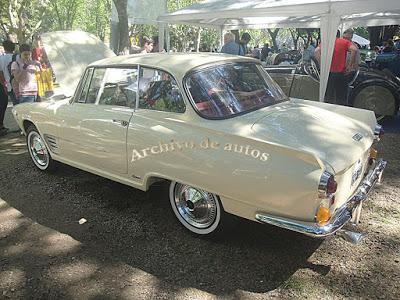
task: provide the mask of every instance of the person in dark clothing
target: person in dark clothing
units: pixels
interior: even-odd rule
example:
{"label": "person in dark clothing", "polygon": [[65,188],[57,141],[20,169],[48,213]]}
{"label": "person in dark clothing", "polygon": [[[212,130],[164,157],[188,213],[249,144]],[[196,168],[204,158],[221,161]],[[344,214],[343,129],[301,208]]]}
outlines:
{"label": "person in dark clothing", "polygon": [[[341,105],[347,105],[347,92],[348,88],[346,79],[345,74],[354,68],[356,54],[358,49],[354,46],[352,42],[340,38],[340,33],[338,30],[336,37],[330,70],[327,89],[325,97],[325,101],[329,103]],[[320,44],[315,51],[315,58],[320,62],[321,46]],[[347,52],[350,52],[350,58],[348,63],[346,66],[346,58]]]}
{"label": "person in dark clothing", "polygon": [[243,50],[245,56],[253,56],[250,54],[249,53],[247,44],[250,42],[251,38],[250,34],[246,32],[244,32],[241,37],[239,44]]}
{"label": "person in dark clothing", "polygon": [[0,85],[0,136],[7,134],[8,130],[8,128],[4,127],[4,121],[5,113],[7,108],[8,100],[8,95],[3,85]]}
{"label": "person in dark clothing", "polygon": [[265,61],[269,54],[270,53],[272,52],[272,49],[270,48],[268,43],[265,43],[261,51],[261,61]]}

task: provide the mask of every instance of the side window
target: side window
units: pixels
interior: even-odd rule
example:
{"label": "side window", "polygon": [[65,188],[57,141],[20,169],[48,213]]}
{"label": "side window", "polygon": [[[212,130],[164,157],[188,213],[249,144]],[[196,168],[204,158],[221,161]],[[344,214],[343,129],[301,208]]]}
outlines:
{"label": "side window", "polygon": [[148,68],[140,68],[139,89],[139,108],[143,109],[147,109],[165,111],[181,113],[185,111],[185,106],[182,95],[179,90],[179,88],[174,78],[169,73],[160,70]]}
{"label": "side window", "polygon": [[89,88],[87,93],[86,102],[84,103],[95,103],[97,98],[98,93],[100,90],[106,70],[105,68],[96,68],[98,69],[94,69]]}
{"label": "side window", "polygon": [[78,96],[76,101],[79,103],[85,103],[90,83],[91,78],[93,73],[93,68],[89,68],[91,69],[87,69],[86,74],[85,72],[84,78],[80,86],[80,90],[77,94]]}
{"label": "side window", "polygon": [[109,68],[105,70],[105,74],[102,85],[100,91],[98,105],[111,105],[124,106],[132,108],[135,108],[137,89],[137,79],[138,75],[137,68]]}

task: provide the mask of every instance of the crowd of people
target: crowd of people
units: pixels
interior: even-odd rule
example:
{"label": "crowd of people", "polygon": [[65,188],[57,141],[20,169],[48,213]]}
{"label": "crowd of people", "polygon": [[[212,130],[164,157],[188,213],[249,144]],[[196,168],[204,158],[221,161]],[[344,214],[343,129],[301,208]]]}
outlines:
{"label": "crowd of people", "polygon": [[44,52],[39,41],[37,47],[32,49],[30,45],[26,44],[21,44],[16,52],[16,44],[9,40],[4,40],[3,45],[4,52],[0,57],[0,136],[7,134],[8,130],[4,125],[4,118],[8,102],[12,102],[14,106],[22,103],[38,101],[38,97],[48,96],[53,91],[53,79],[52,72],[45,60]]}
{"label": "crowd of people", "polygon": [[[341,105],[349,105],[348,100],[348,81],[357,70],[361,60],[360,49],[352,40],[355,31],[350,28],[343,32],[342,37],[337,30],[329,76],[327,90],[325,96],[325,102]],[[222,53],[254,57],[266,61],[269,55],[275,52],[284,53],[290,50],[284,42],[278,51],[271,48],[268,43],[265,43],[263,48],[258,52],[248,50],[247,46],[250,40],[250,36],[247,32],[243,33],[239,42],[235,42],[235,35],[229,32],[224,35],[224,44],[220,52]],[[311,42],[303,52],[302,57],[304,62],[309,62],[313,59],[319,61],[321,53],[321,42],[317,47]],[[381,51],[386,53],[390,51],[396,51],[396,47],[400,47],[400,37],[395,37],[395,43],[389,41]]]}

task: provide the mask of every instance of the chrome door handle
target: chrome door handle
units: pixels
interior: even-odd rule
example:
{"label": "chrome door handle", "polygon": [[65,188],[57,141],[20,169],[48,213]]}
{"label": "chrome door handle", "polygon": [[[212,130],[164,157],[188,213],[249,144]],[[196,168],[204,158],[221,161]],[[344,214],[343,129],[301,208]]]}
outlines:
{"label": "chrome door handle", "polygon": [[124,120],[113,119],[112,121],[113,123],[117,123],[125,127],[130,123]]}

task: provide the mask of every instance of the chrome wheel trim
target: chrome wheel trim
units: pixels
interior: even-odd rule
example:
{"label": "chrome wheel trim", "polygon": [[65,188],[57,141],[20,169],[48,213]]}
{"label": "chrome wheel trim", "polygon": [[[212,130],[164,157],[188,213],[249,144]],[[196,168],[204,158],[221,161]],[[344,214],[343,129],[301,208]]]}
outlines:
{"label": "chrome wheel trim", "polygon": [[50,157],[44,141],[38,132],[34,131],[31,131],[28,135],[27,139],[28,143],[28,149],[31,157],[34,163],[39,169],[44,170],[48,167],[50,161]]}
{"label": "chrome wheel trim", "polygon": [[311,66],[312,72],[315,76],[318,81],[320,80],[320,73],[319,68],[316,62],[312,59],[311,60],[310,64]]}
{"label": "chrome wheel trim", "polygon": [[221,215],[221,208],[216,195],[200,189],[187,185],[175,182],[171,182],[170,189],[170,200],[172,208],[179,221],[189,230],[197,234],[207,234],[212,232],[219,226]]}
{"label": "chrome wheel trim", "polygon": [[364,88],[357,94],[354,100],[354,107],[359,108],[371,110],[375,112],[377,120],[381,120],[387,115],[393,115],[395,111],[396,104],[396,100],[391,92],[387,87],[376,85],[372,85]]}

